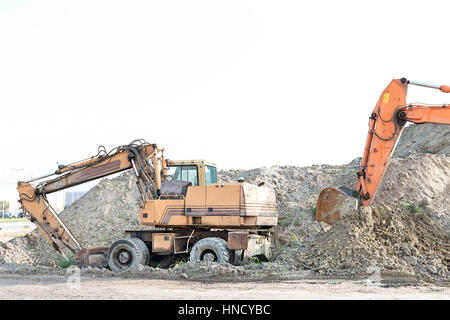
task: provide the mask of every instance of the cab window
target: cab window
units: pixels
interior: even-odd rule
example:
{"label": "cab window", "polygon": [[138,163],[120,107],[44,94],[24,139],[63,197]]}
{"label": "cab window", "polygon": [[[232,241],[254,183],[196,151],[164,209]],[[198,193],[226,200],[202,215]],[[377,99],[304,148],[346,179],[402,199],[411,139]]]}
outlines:
{"label": "cab window", "polygon": [[216,167],[207,165],[205,165],[205,184],[208,185],[212,184],[217,182],[217,172]]}
{"label": "cab window", "polygon": [[172,176],[172,180],[184,181],[191,182],[193,186],[198,186],[198,177],[197,166],[181,165],[179,166],[169,166],[168,169],[168,176]]}

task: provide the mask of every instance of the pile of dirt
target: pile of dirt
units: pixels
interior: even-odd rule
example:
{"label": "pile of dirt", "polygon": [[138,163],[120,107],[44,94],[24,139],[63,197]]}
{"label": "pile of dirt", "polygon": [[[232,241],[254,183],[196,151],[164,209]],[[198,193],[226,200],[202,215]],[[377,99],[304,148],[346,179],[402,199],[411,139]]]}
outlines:
{"label": "pile of dirt", "polygon": [[319,235],[305,252],[298,255],[297,261],[307,267],[324,274],[343,275],[351,275],[369,273],[378,270],[381,274],[389,272],[428,277],[448,278],[449,274],[448,268],[450,263],[450,233],[433,219],[422,213],[410,213],[401,208],[393,208],[386,206],[375,206],[373,207],[364,207],[347,215],[327,232]]}
{"label": "pile of dirt", "polygon": [[[447,261],[434,256],[436,252],[424,250],[434,241],[443,246],[447,245],[450,226],[450,200],[448,196],[450,189],[450,156],[438,154],[414,154],[404,158],[393,158],[387,171],[383,182],[373,203],[377,223],[374,227],[369,224],[366,229],[362,228],[364,220],[355,213],[348,216],[341,224],[334,226],[326,233],[315,220],[315,206],[319,192],[325,187],[332,186],[354,187],[356,170],[358,169],[360,157],[344,166],[331,166],[327,165],[306,167],[277,166],[246,171],[234,170],[220,173],[223,181],[244,180],[251,183],[266,185],[275,188],[279,204],[279,222],[274,234],[274,262],[280,265],[311,269],[324,274],[341,275],[355,275],[365,273],[370,266],[391,271],[418,276],[426,275],[436,278],[448,278]],[[338,257],[337,262],[333,262],[338,247],[344,253],[347,247],[353,255],[353,260],[341,261],[345,255]],[[382,220],[393,229],[400,231],[391,235],[377,233]],[[384,249],[377,241],[367,241],[365,237],[374,237],[383,244],[381,239],[385,237]],[[407,237],[427,241],[425,244],[406,241]],[[348,230],[361,229],[352,237],[348,237]],[[392,245],[401,248],[393,251],[387,248]],[[441,257],[449,252],[444,250],[438,251]],[[397,250],[404,250],[406,256],[401,256],[402,252]],[[421,229],[427,223],[429,228]],[[408,245],[419,249],[409,249]],[[352,250],[355,246],[362,249]],[[388,205],[393,209],[381,206]],[[345,238],[338,239],[339,235]]]}
{"label": "pile of dirt", "polygon": [[395,157],[405,157],[411,154],[418,153],[445,154],[450,154],[450,126],[443,124],[439,125],[435,124],[411,124],[404,129],[393,155]]}
{"label": "pile of dirt", "polygon": [[[32,245],[29,241],[31,233],[23,237],[18,237],[11,240],[7,242],[4,242],[2,246],[0,246],[0,263],[6,262],[7,263],[30,264],[32,265],[35,264],[35,256],[40,253],[36,252],[36,255],[32,251]],[[46,254],[45,252],[40,254]]]}
{"label": "pile of dirt", "polygon": [[[342,166],[316,165],[308,167],[276,166],[245,171],[239,170],[232,170],[219,173],[221,180],[230,182],[243,179],[247,182],[255,184],[263,184],[275,189],[279,206],[279,226],[297,229],[296,237],[302,236],[303,232],[308,238],[321,230],[314,222],[314,215],[317,198],[321,190],[329,186],[353,188],[356,180],[356,173],[361,158],[357,158],[350,163]],[[445,229],[450,230],[450,180],[450,156],[439,154],[414,154],[404,158],[392,158],[383,181],[373,202],[374,205],[385,204],[391,206],[401,206],[409,209],[427,213],[440,221]]]}
{"label": "pile of dirt", "polygon": [[413,154],[403,158],[393,158],[373,203],[376,204],[385,204],[391,206],[402,205],[408,209],[415,211],[425,212],[439,221],[448,232],[450,228],[450,156],[441,154]]}
{"label": "pile of dirt", "polygon": [[237,170],[219,171],[218,175],[219,180],[225,182],[235,182],[239,180],[244,180],[250,183],[271,187],[275,189],[277,196],[277,200],[282,203],[292,202],[309,203],[315,203],[317,196],[325,186],[338,185],[353,186],[356,180],[356,171],[360,162],[360,157],[347,164],[339,166],[327,165],[315,165],[306,167],[286,166],[282,166],[276,165],[269,168],[264,167],[250,170]]}

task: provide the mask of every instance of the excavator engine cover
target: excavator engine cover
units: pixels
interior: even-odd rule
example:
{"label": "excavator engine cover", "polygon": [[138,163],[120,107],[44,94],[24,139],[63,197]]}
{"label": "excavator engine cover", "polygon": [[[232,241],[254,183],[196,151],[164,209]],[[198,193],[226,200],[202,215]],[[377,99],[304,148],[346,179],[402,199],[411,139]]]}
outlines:
{"label": "excavator engine cover", "polygon": [[357,209],[358,205],[358,200],[349,193],[339,189],[330,187],[323,190],[319,194],[316,211],[316,221],[320,222],[324,222],[328,224],[332,225],[339,221],[344,215]]}
{"label": "excavator engine cover", "polygon": [[89,248],[84,248],[76,253],[74,257],[77,265],[82,268],[90,267],[97,268],[103,268],[107,267],[107,255],[109,247],[93,247]]}

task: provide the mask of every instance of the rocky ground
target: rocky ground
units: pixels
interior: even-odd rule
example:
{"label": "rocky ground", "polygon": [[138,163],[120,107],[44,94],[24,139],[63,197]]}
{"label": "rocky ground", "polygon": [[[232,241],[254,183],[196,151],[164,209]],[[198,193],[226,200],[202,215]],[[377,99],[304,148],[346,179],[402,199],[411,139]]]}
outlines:
{"label": "rocky ground", "polygon": [[253,299],[262,300],[286,300],[313,299],[317,300],[338,299],[417,299],[437,299],[448,300],[450,289],[442,286],[430,285],[380,283],[374,283],[363,280],[329,279],[303,279],[297,280],[289,279],[281,281],[277,280],[254,281],[250,282],[230,279],[226,281],[217,282],[193,281],[186,279],[156,279],[148,274],[140,278],[108,277],[100,277],[94,274],[81,276],[80,281],[74,281],[73,274],[61,275],[49,274],[42,272],[35,274],[26,273],[22,274],[9,274],[2,275],[0,270],[0,285],[2,292],[0,299],[34,300],[77,299],[128,300],[126,299],[147,300],[155,299],[160,300],[205,300],[242,300],[249,304]]}
{"label": "rocky ground", "polygon": [[[187,262],[168,269],[144,267],[139,270],[117,275],[108,270],[83,270],[88,274],[112,277],[149,277],[167,279],[215,280],[240,281],[270,279],[286,279],[304,277],[347,277],[354,278],[372,276],[403,278],[448,285],[449,276],[450,178],[449,132],[444,125],[439,132],[430,131],[423,125],[412,125],[405,129],[382,184],[372,206],[350,212],[337,224],[330,228],[314,221],[315,204],[319,193],[324,187],[337,186],[353,187],[360,158],[342,166],[316,165],[307,167],[279,166],[249,170],[232,170],[219,172],[220,181],[233,181],[238,179],[275,188],[279,205],[279,224],[274,230],[273,252],[275,256],[271,262],[250,264],[243,266],[219,265]],[[60,215],[83,246],[107,245],[122,237],[122,230],[139,227],[139,196],[131,172],[126,172],[113,179],[105,179]],[[14,238],[0,247],[0,268],[14,273],[65,272],[59,268],[55,268],[61,258],[36,230],[23,236]],[[442,137],[436,142],[435,135]]]}
{"label": "rocky ground", "polygon": [[398,144],[394,153],[394,157],[404,157],[416,153],[448,154],[450,154],[450,126],[443,124],[438,125],[436,124],[425,124],[415,125],[414,124],[408,126],[403,130],[400,143]]}

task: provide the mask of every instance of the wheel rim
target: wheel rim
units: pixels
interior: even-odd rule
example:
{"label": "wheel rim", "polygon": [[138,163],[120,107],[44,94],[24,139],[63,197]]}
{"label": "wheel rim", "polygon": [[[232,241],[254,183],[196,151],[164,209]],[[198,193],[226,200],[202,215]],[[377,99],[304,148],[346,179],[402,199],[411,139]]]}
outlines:
{"label": "wheel rim", "polygon": [[123,251],[119,253],[118,258],[118,259],[121,264],[125,264],[129,262],[130,258],[130,256],[129,252],[125,251]]}
{"label": "wheel rim", "polygon": [[206,250],[204,251],[203,251],[200,257],[201,262],[202,261],[209,262],[216,262],[217,260],[217,256],[215,252],[211,250]]}
{"label": "wheel rim", "polygon": [[115,264],[120,267],[123,268],[124,268],[130,265],[133,259],[132,253],[128,250],[127,249],[122,247],[123,248],[117,248],[113,256]]}

